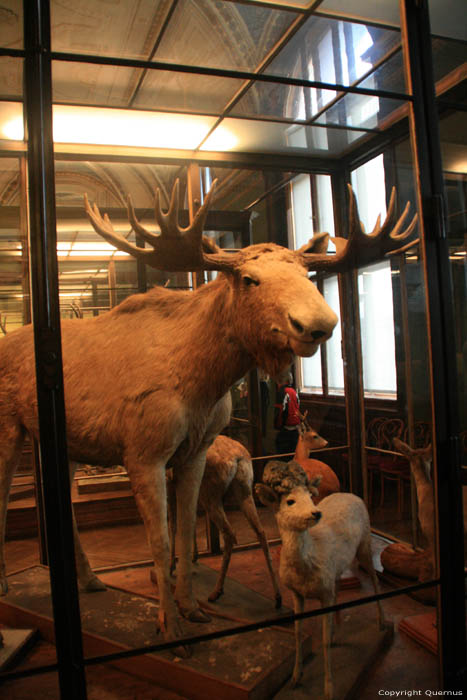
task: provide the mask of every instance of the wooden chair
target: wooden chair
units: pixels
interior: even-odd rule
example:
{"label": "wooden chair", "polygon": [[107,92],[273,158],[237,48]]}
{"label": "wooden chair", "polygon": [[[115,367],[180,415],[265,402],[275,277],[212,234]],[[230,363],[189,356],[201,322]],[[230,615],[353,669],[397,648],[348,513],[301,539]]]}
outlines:
{"label": "wooden chair", "polygon": [[[368,504],[370,508],[373,502],[374,477],[376,476],[379,479],[380,462],[382,455],[374,451],[367,450],[366,455],[368,482]],[[366,429],[366,446],[376,448],[380,447],[379,442],[379,429],[386,418],[380,417],[376,417],[369,422]]]}

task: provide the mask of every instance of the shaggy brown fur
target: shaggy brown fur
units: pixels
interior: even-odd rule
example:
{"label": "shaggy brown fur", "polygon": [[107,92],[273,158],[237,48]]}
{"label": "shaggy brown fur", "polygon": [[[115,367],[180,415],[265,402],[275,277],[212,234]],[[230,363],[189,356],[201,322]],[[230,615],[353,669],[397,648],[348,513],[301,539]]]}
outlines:
{"label": "shaggy brown fur", "polygon": [[[169,639],[179,633],[178,615],[170,584],[165,469],[168,464],[177,476],[178,529],[182,537],[175,595],[180,611],[191,619],[206,619],[193,596],[191,570],[192,546],[197,500],[208,447],[229,420],[230,404],[229,387],[256,365],[273,375],[291,363],[294,354],[311,355],[331,334],[337,319],[309,278],[301,256],[273,244],[247,247],[233,270],[191,293],[157,289],[130,298],[108,313],[92,319],[67,320],[62,322],[62,340],[68,449],[71,461],[102,465],[125,464],[137,503],[144,521],[154,560],[160,598],[159,620]],[[0,424],[3,432],[0,447],[0,541],[3,545],[8,494],[26,430],[37,437],[37,407],[32,326],[27,326],[0,339]],[[78,575],[81,587],[88,590],[103,588],[90,568],[75,531]],[[0,590],[7,591],[2,545],[0,553]]]}

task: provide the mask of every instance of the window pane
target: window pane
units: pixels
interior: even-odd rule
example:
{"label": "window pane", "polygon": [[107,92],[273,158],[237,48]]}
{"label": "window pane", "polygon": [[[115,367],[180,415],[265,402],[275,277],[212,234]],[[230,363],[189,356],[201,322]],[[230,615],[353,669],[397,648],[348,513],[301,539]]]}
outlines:
{"label": "window pane", "polygon": [[312,204],[311,200],[310,175],[306,174],[302,174],[294,178],[291,183],[293,221],[294,247],[298,248],[307,243],[313,234]]}
{"label": "window pane", "polygon": [[351,183],[357,197],[360,220],[362,221],[366,231],[372,230],[379,215],[384,219],[386,212],[386,190],[383,156],[382,154],[356,169],[351,174]]}
{"label": "window pane", "polygon": [[302,389],[306,389],[311,390],[315,393],[322,393],[321,355],[319,351],[312,357],[308,358],[302,358],[301,362],[302,366]]}
{"label": "window pane", "polygon": [[359,304],[363,363],[363,373],[364,389],[366,394],[395,394],[397,389],[396,378],[393,303],[391,273],[390,263],[386,261],[370,266],[359,272],[358,279],[360,306]]}
{"label": "window pane", "polygon": [[[324,346],[327,360],[328,390],[330,394],[342,394],[344,391],[344,382],[343,365],[341,349],[341,326],[340,319],[331,337]],[[339,293],[338,280],[337,275],[324,280],[324,298],[331,308],[339,315]]]}

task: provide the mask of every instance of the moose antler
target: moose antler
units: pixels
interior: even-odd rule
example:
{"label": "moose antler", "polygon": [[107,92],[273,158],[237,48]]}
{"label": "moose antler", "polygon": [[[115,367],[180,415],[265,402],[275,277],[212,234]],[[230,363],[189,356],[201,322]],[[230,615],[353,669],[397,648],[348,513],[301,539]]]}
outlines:
{"label": "moose antler", "polygon": [[144,228],[137,219],[130,196],[127,201],[128,218],[134,231],[153,247],[151,248],[140,248],[115,231],[107,214],[102,217],[96,204],[91,207],[86,194],[84,198],[85,208],[92,225],[97,233],[114,246],[153,267],[157,269],[169,271],[222,270],[231,270],[237,263],[238,256],[222,252],[211,239],[203,236],[203,230],[209,207],[215,190],[217,179],[213,184],[192,222],[187,228],[181,228],[178,223],[179,197],[179,180],[177,179],[174,185],[168,210],[164,214],[160,204],[160,191],[156,189],[155,200],[155,217],[160,229],[160,233],[153,233]]}
{"label": "moose antler", "polygon": [[[114,246],[153,267],[164,271],[185,271],[208,270],[231,271],[239,265],[243,258],[241,251],[233,254],[222,251],[212,240],[202,235],[204,226],[217,181],[213,184],[192,222],[187,228],[181,228],[178,223],[179,197],[179,181],[175,180],[168,211],[163,213],[160,203],[160,191],[156,189],[155,200],[155,217],[161,233],[153,233],[144,228],[137,219],[131,199],[128,196],[128,217],[132,227],[153,248],[140,248],[115,231],[107,214],[102,217],[96,204],[91,207],[86,194],[84,198],[85,209],[96,232]],[[409,202],[395,224],[395,187],[392,191],[387,216],[382,226],[379,217],[373,231],[369,234],[365,233],[359,218],[354,192],[349,184],[350,208],[350,231],[347,239],[339,237],[331,239],[336,247],[336,255],[326,255],[328,233],[319,233],[314,235],[310,242],[294,253],[309,270],[325,270],[340,272],[359,266],[363,266],[382,258],[385,254],[402,250],[400,243],[406,240],[414,230],[417,219],[416,214],[407,228],[401,232],[410,207]]]}
{"label": "moose antler", "polygon": [[398,252],[401,248],[401,243],[411,235],[417,222],[417,214],[415,214],[407,228],[401,232],[410,208],[410,201],[406,206],[399,219],[395,222],[396,216],[395,212],[396,190],[393,186],[387,216],[382,226],[380,215],[372,232],[366,235],[360,220],[355,195],[350,183],[348,187],[350,204],[349,219],[350,227],[348,239],[339,237],[331,238],[336,248],[336,255],[319,254],[306,252],[308,244],[296,251],[309,270],[322,270],[336,272],[341,272],[358,267],[364,266],[380,259],[386,254]]}

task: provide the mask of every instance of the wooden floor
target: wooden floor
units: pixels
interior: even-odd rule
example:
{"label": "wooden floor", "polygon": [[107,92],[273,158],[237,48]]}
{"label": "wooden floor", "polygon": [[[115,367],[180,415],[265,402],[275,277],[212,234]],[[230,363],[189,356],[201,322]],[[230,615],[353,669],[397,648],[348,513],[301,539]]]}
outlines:
{"label": "wooden floor", "polygon": [[[394,622],[395,636],[390,648],[374,665],[358,695],[360,700],[376,700],[384,690],[435,690],[439,687],[436,657],[398,630],[398,623],[403,618],[433,609],[403,595],[385,602],[385,615]],[[82,531],[82,542],[94,568],[107,568],[150,558],[143,525],[124,526]],[[88,667],[86,671],[88,686],[88,699],[93,700],[176,700],[178,696],[107,665],[103,667]],[[273,600],[273,590],[267,575],[261,549],[248,549],[233,554],[228,576]],[[0,688],[0,698],[7,700],[29,700],[36,697],[41,700],[57,700],[59,694],[56,674],[44,674],[34,677],[3,683]],[[39,563],[38,544],[34,539],[10,541],[6,543],[7,570],[11,572]],[[25,668],[55,662],[55,649],[42,640],[34,646],[20,666]],[[254,539],[240,514],[228,513],[241,544]],[[339,601],[372,593],[370,583],[359,570],[358,575],[362,582],[362,589],[341,591]],[[275,524],[267,511],[262,509],[261,513],[269,538],[277,535]],[[207,556],[202,558],[202,563],[214,569],[219,569],[220,557]],[[374,538],[374,561],[378,564],[378,554],[384,544],[379,538]],[[198,524],[198,539],[202,550],[204,519],[200,518]],[[279,546],[272,548],[273,562],[278,565]],[[290,595],[285,591],[284,599],[285,605],[291,605]],[[374,614],[365,607],[361,607],[361,615]],[[383,582],[382,590],[390,590],[389,586]],[[217,605],[222,607],[222,598]]]}

